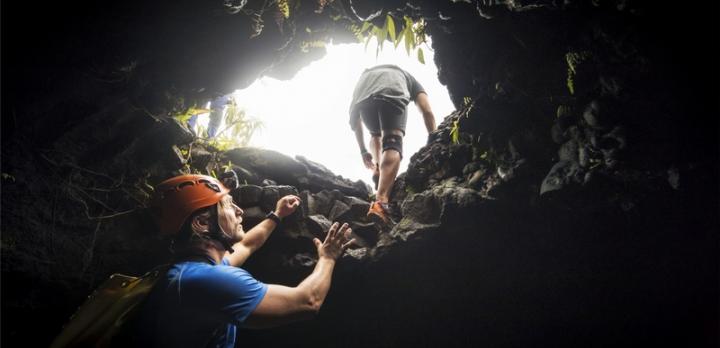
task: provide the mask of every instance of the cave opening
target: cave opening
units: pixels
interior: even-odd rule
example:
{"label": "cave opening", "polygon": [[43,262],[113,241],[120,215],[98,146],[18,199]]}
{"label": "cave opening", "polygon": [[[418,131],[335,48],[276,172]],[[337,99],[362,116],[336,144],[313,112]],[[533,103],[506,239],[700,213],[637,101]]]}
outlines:
{"label": "cave opening", "polygon": [[[357,145],[348,124],[348,107],[352,98],[354,84],[364,69],[383,64],[394,64],[409,72],[420,81],[430,98],[437,124],[454,110],[446,87],[438,81],[431,39],[424,46],[424,63],[417,59],[418,47],[410,50],[387,43],[376,52],[377,40],[373,38],[368,46],[363,43],[329,43],[325,46],[326,52],[323,57],[306,65],[287,81],[267,76],[260,77],[245,88],[235,90],[232,94],[236,107],[242,110],[249,119],[259,122],[260,126],[254,131],[245,145],[277,151],[290,156],[300,155],[325,166],[334,173],[354,181],[359,180],[369,181],[369,172],[363,167],[358,154]],[[408,109],[408,120],[404,146],[407,159],[427,143],[427,132],[423,127],[422,116],[413,104]],[[208,126],[209,114],[200,115],[196,129]],[[400,163],[400,174],[406,170],[409,160]],[[225,129],[224,119],[218,129]]]}

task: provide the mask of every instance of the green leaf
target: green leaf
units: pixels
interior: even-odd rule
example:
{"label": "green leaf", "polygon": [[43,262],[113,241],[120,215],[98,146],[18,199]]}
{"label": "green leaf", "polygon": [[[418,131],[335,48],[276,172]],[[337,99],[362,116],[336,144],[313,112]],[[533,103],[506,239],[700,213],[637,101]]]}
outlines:
{"label": "green leaf", "polygon": [[411,28],[413,24],[413,22],[411,18],[407,16],[404,16],[405,26]]}
{"label": "green leaf", "polygon": [[200,138],[207,138],[207,128],[199,124],[197,126],[197,136]]}
{"label": "green leaf", "polygon": [[400,32],[396,39],[395,40],[394,45],[396,49],[405,36],[405,33],[407,29],[407,27],[404,27]]}
{"label": "green leaf", "polygon": [[[386,33],[384,30],[376,26],[374,26],[372,30],[372,35],[373,37],[374,35],[377,40],[376,53],[376,58],[377,58],[381,49],[381,37]],[[382,40],[384,40],[384,36],[383,38]]]}
{"label": "green leaf", "polygon": [[574,81],[573,77],[569,75],[567,78],[567,82],[566,84],[570,94],[573,95],[574,95]]}
{"label": "green leaf", "polygon": [[418,59],[421,64],[425,64],[424,54],[422,48],[418,48]]}
{"label": "green leaf", "polygon": [[571,110],[569,106],[563,105],[559,105],[556,111],[556,118],[560,118],[569,114]]}
{"label": "green leaf", "polygon": [[453,123],[450,133],[451,140],[453,144],[458,144],[459,142],[459,120],[454,120]]}
{"label": "green leaf", "polygon": [[364,22],[360,30],[360,34],[362,34],[367,30],[370,28],[371,24],[370,22]]}
{"label": "green leaf", "polygon": [[389,35],[392,42],[395,43],[396,39],[395,24],[393,18],[388,14],[386,18],[386,21],[387,31]]}
{"label": "green leaf", "polygon": [[377,32],[378,44],[380,47],[380,49],[382,49],[382,45],[384,45],[384,41],[386,40],[387,36],[387,27],[388,25],[387,20],[382,28],[378,28]]}
{"label": "green leaf", "polygon": [[405,33],[405,46],[408,56],[410,56],[412,48],[415,46],[415,37],[413,34],[412,28],[412,24],[411,24],[407,26],[407,29]]}
{"label": "green leaf", "polygon": [[190,107],[183,113],[174,116],[175,119],[182,123],[184,123],[188,121],[191,117],[195,115],[199,115],[212,112],[211,111],[211,110],[192,107]]}

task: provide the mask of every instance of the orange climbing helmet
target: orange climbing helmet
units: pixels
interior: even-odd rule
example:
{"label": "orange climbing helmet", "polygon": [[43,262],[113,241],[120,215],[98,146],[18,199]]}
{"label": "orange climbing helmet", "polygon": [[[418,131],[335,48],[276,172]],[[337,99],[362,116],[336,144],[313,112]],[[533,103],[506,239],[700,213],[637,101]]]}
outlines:
{"label": "orange climbing helmet", "polygon": [[[219,202],[230,190],[224,183],[213,177],[204,175],[191,174],[178,176],[166,180],[156,186],[155,191],[156,196],[154,204],[155,212],[161,234],[166,235],[170,235],[178,233],[186,219],[194,212],[199,209],[213,205]],[[224,181],[232,185],[233,181]],[[233,184],[237,185],[237,179]]]}

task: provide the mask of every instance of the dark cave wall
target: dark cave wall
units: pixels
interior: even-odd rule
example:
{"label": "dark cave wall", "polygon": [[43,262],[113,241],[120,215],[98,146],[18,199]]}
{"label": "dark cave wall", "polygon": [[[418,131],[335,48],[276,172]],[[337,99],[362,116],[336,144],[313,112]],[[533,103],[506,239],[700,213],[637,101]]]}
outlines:
{"label": "dark cave wall", "polygon": [[[316,321],[265,331],[247,331],[243,333],[244,343],[298,346],[404,347],[413,346],[431,347],[504,346],[588,346],[631,345],[672,346],[676,345],[711,346],[714,333],[713,310],[706,305],[713,296],[710,276],[715,270],[714,265],[706,263],[706,256],[713,252],[712,236],[677,236],[681,223],[657,229],[654,222],[641,220],[622,223],[622,216],[600,216],[598,212],[573,213],[572,218],[557,216],[558,207],[509,206],[499,203],[488,203],[476,208],[470,217],[467,212],[449,213],[443,220],[444,229],[422,240],[422,246],[403,248],[367,268],[358,269],[348,262],[341,263],[328,302]],[[662,212],[681,217],[676,205]],[[653,242],[649,244],[643,232],[651,229]],[[698,269],[689,272],[687,264],[700,265]],[[588,223],[602,218],[613,223]],[[516,214],[520,207],[525,209],[521,219]],[[630,230],[638,231],[636,236],[627,237]],[[458,220],[467,226],[457,226]]]}
{"label": "dark cave wall", "polygon": [[[484,2],[417,1],[412,6],[356,1],[357,14],[366,15],[379,9],[425,17],[441,79],[457,107],[467,113],[450,115],[399,180],[394,193],[396,201],[412,200],[421,206],[458,187],[473,193],[469,205],[455,202],[460,196],[443,196],[439,228],[401,231],[411,238],[408,244],[399,243],[371,263],[345,258],[340,265],[327,303],[317,320],[272,330],[243,332],[242,344],[313,346],[607,346],[612,345],[717,346],[718,208],[717,80],[717,26],[711,17],[718,9],[626,1],[515,2],[509,5]],[[261,73],[287,78],[322,51],[304,55],[288,45],[289,22],[283,34],[267,17],[263,34],[251,41],[252,22],[248,16],[223,14],[220,2],[169,2],[94,4],[3,4],[2,172],[13,175],[2,180],[2,340],[5,345],[46,345],[92,288],[113,272],[141,273],[167,256],[164,242],[153,237],[149,218],[142,210],[107,219],[87,219],[130,210],[147,200],[147,183],[157,182],[182,166],[172,146],[186,144],[193,138],[164,116],[214,95],[246,85]],[[311,3],[303,3],[294,24],[347,40],[347,35]],[[304,273],[271,264],[275,249],[247,267],[261,280],[291,284]],[[581,55],[574,69],[572,94],[568,87],[568,53]],[[459,144],[449,141],[453,121],[459,122]],[[42,29],[27,38],[17,33],[30,27]],[[406,215],[417,220],[431,213],[422,211]],[[465,96],[475,104],[463,110]]]}

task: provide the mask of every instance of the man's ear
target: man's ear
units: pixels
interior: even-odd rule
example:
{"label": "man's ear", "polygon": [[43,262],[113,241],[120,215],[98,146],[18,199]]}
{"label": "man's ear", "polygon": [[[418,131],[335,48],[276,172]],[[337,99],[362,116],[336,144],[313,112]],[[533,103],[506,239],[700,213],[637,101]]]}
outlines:
{"label": "man's ear", "polygon": [[208,214],[198,214],[193,217],[191,223],[191,227],[195,233],[207,233],[209,230],[209,219],[207,215]]}

